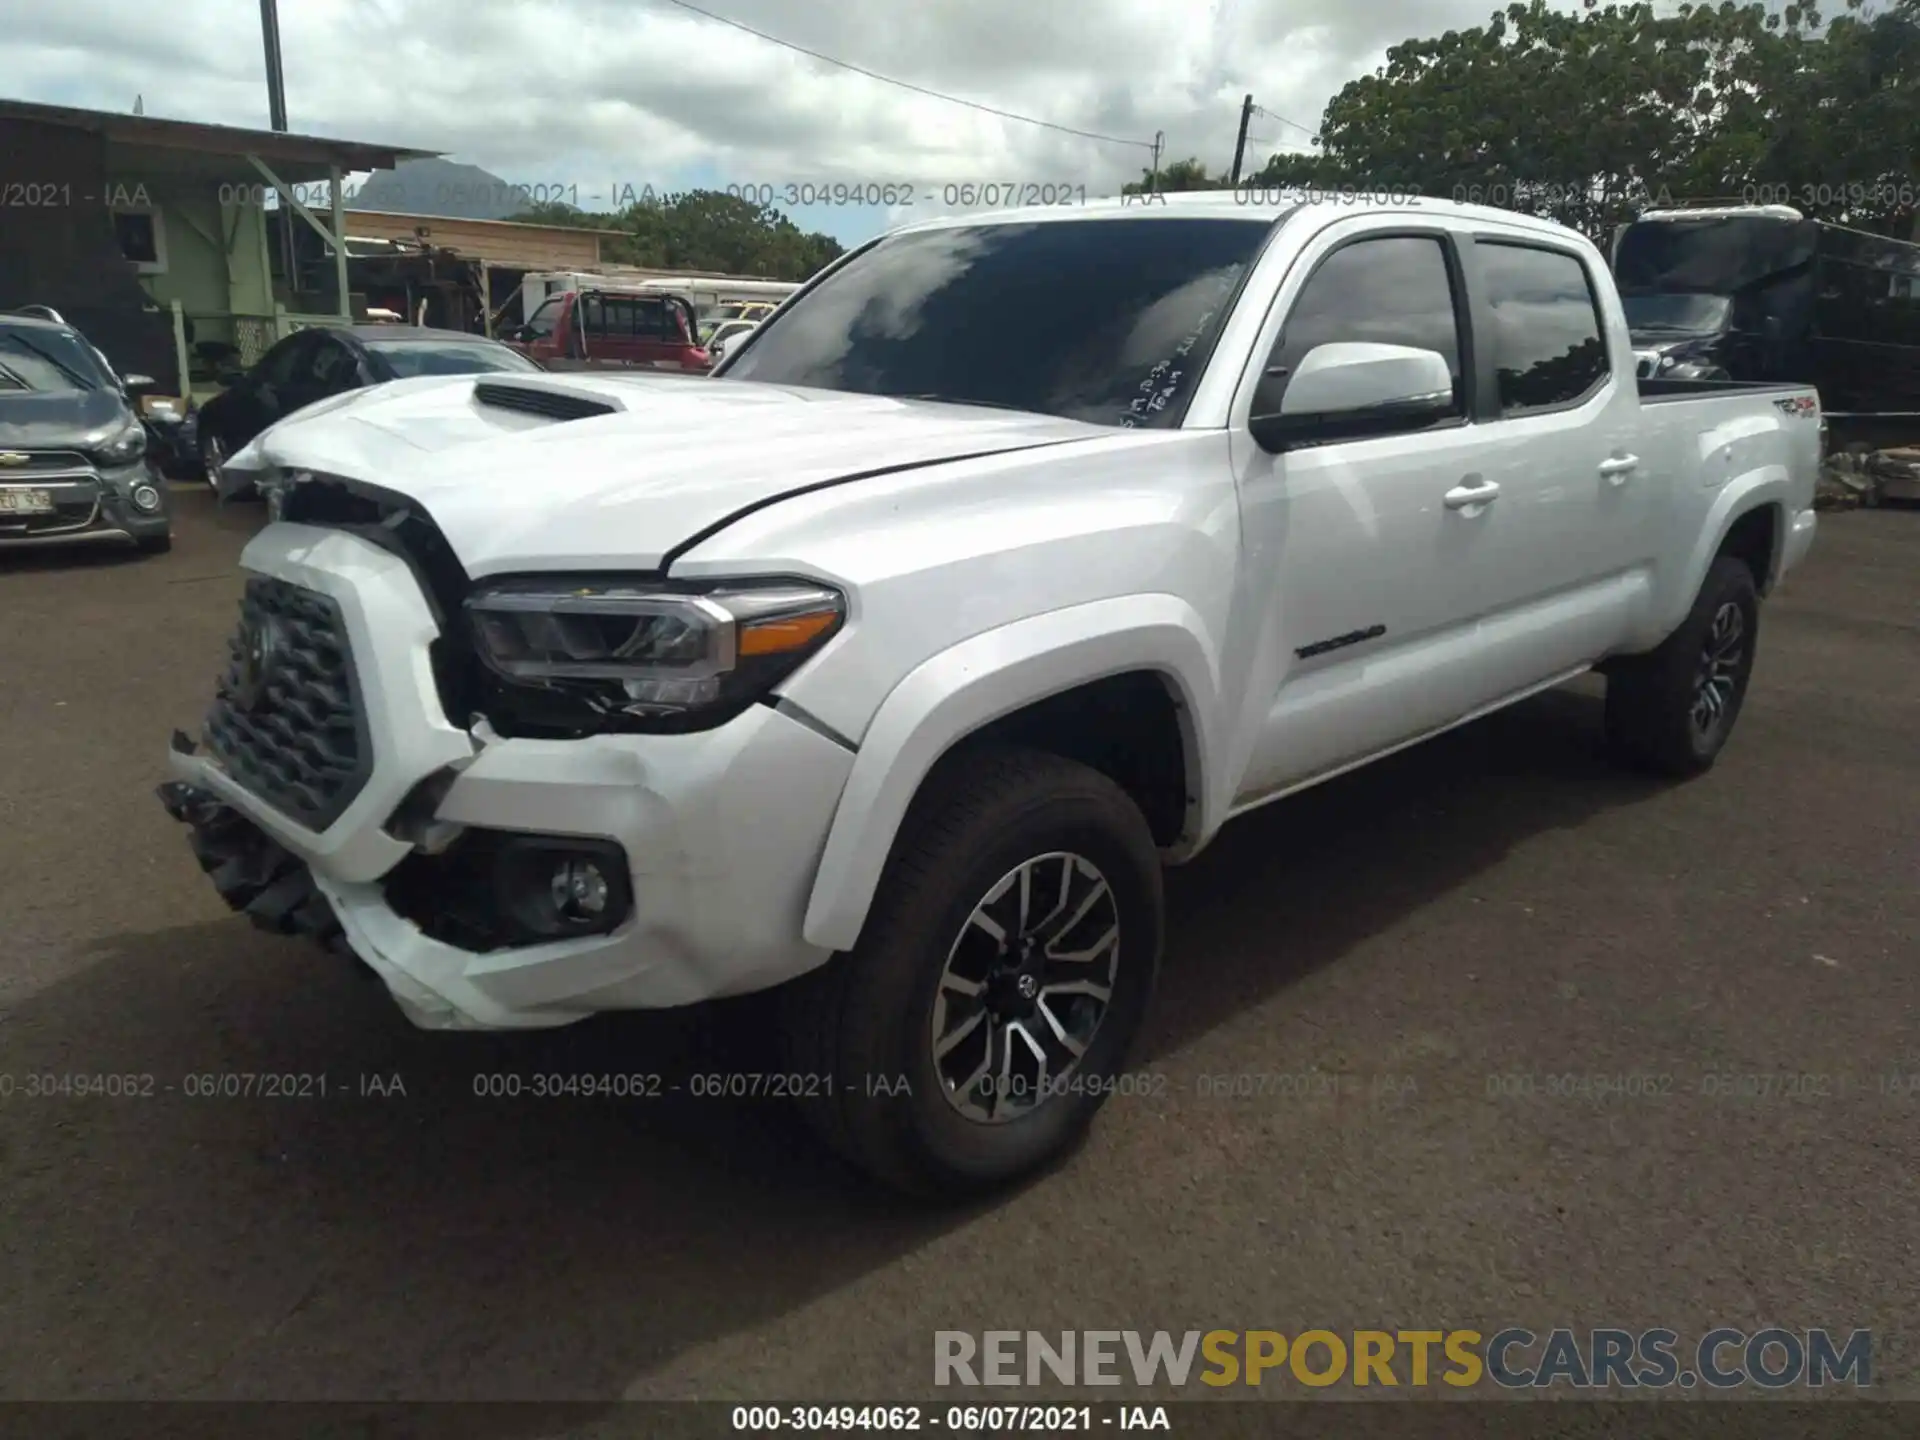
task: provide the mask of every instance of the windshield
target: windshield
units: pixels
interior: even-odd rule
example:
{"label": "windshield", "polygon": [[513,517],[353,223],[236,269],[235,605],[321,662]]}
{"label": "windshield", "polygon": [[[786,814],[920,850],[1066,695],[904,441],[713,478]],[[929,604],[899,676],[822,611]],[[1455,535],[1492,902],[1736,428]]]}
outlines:
{"label": "windshield", "polygon": [[448,341],[370,341],[366,348],[384,359],[398,377],[515,371],[534,371],[540,368],[520,354],[506,347],[489,343]]}
{"label": "windshield", "polygon": [[883,395],[939,399],[1032,411],[1108,425],[1173,426],[1184,411],[1241,280],[1273,227],[1271,219],[1155,217],[952,227],[905,233],[880,241],[760,325],[756,340],[723,372],[726,378]]}
{"label": "windshield", "polygon": [[1702,220],[1641,220],[1624,228],[1616,248],[1614,269],[1621,289],[1634,292],[1693,292],[1711,295],[1728,295],[1810,262],[1813,252],[1815,227],[1809,222],[1761,216],[1733,216]]}
{"label": "windshield", "polygon": [[53,328],[0,325],[0,387],[8,390],[57,391],[87,391],[105,388],[109,383],[88,345],[72,332]]}
{"label": "windshield", "polygon": [[1672,294],[1622,294],[1622,303],[1630,329],[1717,332],[1725,326],[1731,307],[1731,298],[1712,295],[1676,293]]}

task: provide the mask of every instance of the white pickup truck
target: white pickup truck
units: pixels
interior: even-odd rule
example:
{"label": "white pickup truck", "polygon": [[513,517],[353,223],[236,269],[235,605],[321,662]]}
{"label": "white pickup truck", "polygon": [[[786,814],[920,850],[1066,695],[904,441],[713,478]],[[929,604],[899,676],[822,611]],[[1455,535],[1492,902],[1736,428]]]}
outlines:
{"label": "white pickup truck", "polygon": [[275,426],[228,463],[256,472],[276,517],[245,549],[246,593],[230,662],[199,735],[176,731],[164,799],[227,902],[272,930],[309,933],[363,959],[419,1026],[552,1027],[607,1009],[668,1007],[783,985],[791,1046],[756,1089],[797,1095],[842,1153],[901,1187],[947,1192],[1002,1182],[1059,1154],[1112,1092],[1147,1005],[1162,947],[1162,864],[1190,860],[1233,817],[1598,667],[1607,675],[1606,729],[1624,757],[1676,776],[1706,770],[1740,714],[1764,595],[1809,549],[1822,420],[1810,389],[1641,380],[1602,255],[1563,227],[1458,204],[1250,206],[1224,194],[935,220],[889,234],[829,267],[703,380],[610,374],[421,378],[328,400]]}

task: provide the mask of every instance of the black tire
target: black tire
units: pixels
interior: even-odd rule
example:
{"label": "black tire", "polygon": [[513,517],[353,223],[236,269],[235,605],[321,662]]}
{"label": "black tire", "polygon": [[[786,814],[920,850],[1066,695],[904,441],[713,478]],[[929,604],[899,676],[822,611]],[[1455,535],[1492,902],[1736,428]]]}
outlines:
{"label": "black tire", "polygon": [[173,543],[171,533],[154,536],[142,537],[136,541],[137,549],[144,554],[162,554],[170,551]]}
{"label": "black tire", "polygon": [[1647,654],[1618,661],[1609,670],[1604,717],[1609,741],[1624,760],[1654,773],[1682,779],[1709,770],[1731,734],[1746,697],[1759,634],[1759,604],[1754,575],[1743,561],[1725,555],[1714,560],[1687,617],[1662,645]]}
{"label": "black tire", "polygon": [[[790,1063],[817,1090],[802,1105],[823,1139],[845,1158],[896,1188],[920,1195],[961,1196],[1004,1185],[1055,1160],[1079,1140],[1114,1084],[1148,1006],[1162,949],[1163,903],[1160,865],[1153,838],[1137,806],[1112,781],[1089,767],[1038,751],[991,750],[951,759],[930,778],[903,825],[857,946],[788,988],[785,1021]],[[1036,875],[1072,872],[1103,907],[1095,878],[1053,856],[1080,856],[1104,879],[1112,908],[1082,923],[1098,927],[1110,913],[1120,935],[1112,953],[1110,999],[1089,1032],[1083,1054],[1060,1085],[1016,1117],[993,1123],[963,1114],[937,1069],[934,1054],[935,1001],[958,936],[982,943],[971,917],[1000,880],[1033,861]],[[1051,937],[1054,943],[1087,932],[1069,929]],[[981,1025],[992,1045],[997,1021]]]}

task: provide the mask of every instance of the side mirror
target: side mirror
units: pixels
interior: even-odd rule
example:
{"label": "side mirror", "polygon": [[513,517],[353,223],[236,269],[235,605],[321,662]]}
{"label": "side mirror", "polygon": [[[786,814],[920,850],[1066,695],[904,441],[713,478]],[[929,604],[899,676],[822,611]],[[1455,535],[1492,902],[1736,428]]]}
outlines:
{"label": "side mirror", "polygon": [[1437,352],[1421,348],[1369,342],[1339,342],[1320,345],[1308,352],[1288,380],[1277,412],[1254,414],[1248,422],[1253,438],[1262,448],[1277,454],[1292,442],[1320,431],[1367,433],[1417,427],[1447,416],[1454,407],[1454,385],[1446,360]]}

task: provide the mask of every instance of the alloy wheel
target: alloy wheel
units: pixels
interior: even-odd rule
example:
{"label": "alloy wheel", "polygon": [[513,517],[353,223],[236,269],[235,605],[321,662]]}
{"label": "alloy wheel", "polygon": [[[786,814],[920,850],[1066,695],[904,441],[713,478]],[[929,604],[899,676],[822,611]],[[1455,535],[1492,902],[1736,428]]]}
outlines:
{"label": "alloy wheel", "polygon": [[1111,1006],[1122,952],[1117,898],[1102,871],[1083,855],[1054,851],[1031,858],[1006,873],[975,906],[950,947],[933,1001],[930,1034],[934,1067],[948,1102],[971,1121],[994,1124],[1018,1119],[1066,1088]]}
{"label": "alloy wheel", "polygon": [[1736,697],[1741,669],[1745,656],[1746,625],[1742,608],[1733,601],[1726,601],[1716,611],[1700,655],[1690,716],[1695,733],[1705,738],[1725,720]]}

